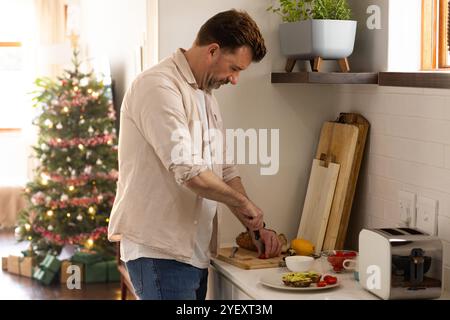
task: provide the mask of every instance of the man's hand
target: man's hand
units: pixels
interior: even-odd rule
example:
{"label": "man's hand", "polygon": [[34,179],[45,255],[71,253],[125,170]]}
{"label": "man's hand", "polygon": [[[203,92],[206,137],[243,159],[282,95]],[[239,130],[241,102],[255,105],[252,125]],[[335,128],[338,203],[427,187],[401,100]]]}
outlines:
{"label": "man's hand", "polygon": [[265,251],[264,253],[260,252],[258,252],[259,257],[263,254],[265,255],[265,258],[270,258],[280,256],[282,249],[282,244],[278,238],[278,237],[274,231],[266,229],[260,229],[260,238],[263,243],[265,247]]}
{"label": "man's hand", "polygon": [[258,230],[263,228],[263,211],[256,206],[250,199],[242,206],[234,207],[229,206],[230,209],[241,222],[250,230]]}

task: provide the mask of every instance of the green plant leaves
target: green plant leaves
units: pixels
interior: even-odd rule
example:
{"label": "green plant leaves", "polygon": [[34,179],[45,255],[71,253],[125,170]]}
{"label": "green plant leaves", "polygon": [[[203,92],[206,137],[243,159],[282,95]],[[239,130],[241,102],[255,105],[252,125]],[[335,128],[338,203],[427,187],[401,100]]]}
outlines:
{"label": "green plant leaves", "polygon": [[351,10],[348,4],[347,0],[279,0],[279,7],[270,6],[267,10],[277,14],[282,17],[283,22],[293,22],[311,19],[351,20]]}

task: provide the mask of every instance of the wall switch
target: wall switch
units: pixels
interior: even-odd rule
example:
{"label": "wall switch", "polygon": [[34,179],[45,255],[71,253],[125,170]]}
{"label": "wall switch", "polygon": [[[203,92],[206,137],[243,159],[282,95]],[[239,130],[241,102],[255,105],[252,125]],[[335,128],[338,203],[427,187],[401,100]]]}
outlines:
{"label": "wall switch", "polygon": [[416,228],[431,235],[437,235],[438,208],[438,201],[426,197],[418,197],[417,204],[417,221]]}
{"label": "wall switch", "polygon": [[400,222],[408,227],[416,227],[416,194],[411,192],[399,191],[398,196],[398,201],[400,212]]}

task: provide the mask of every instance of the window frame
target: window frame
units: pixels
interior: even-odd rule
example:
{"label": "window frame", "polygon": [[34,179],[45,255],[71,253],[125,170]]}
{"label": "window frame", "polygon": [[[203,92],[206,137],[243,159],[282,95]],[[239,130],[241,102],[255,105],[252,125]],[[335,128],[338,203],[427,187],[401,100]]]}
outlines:
{"label": "window frame", "polygon": [[421,23],[422,27],[421,36],[421,71],[437,71],[441,70],[448,71],[450,70],[450,62],[448,57],[450,41],[449,33],[449,0],[422,0],[422,19]]}
{"label": "window frame", "polygon": [[[7,47],[22,47],[22,43],[20,42],[0,42],[0,47],[4,48]],[[8,127],[0,127],[0,133],[20,132],[22,131],[22,128]]]}
{"label": "window frame", "polygon": [[449,0],[439,0],[439,32],[438,65],[439,69],[450,69],[450,62],[448,57],[450,49],[449,22],[450,24],[449,9]]}

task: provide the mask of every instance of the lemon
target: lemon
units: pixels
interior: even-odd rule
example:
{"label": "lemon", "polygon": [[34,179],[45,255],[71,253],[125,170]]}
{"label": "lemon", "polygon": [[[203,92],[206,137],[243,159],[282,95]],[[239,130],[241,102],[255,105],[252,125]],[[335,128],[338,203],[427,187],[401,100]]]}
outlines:
{"label": "lemon", "polygon": [[314,254],[315,250],[315,248],[313,244],[307,240],[303,239],[293,239],[291,242],[291,248],[295,250],[298,256],[299,255],[303,255],[308,256]]}

